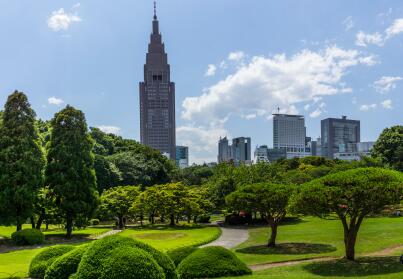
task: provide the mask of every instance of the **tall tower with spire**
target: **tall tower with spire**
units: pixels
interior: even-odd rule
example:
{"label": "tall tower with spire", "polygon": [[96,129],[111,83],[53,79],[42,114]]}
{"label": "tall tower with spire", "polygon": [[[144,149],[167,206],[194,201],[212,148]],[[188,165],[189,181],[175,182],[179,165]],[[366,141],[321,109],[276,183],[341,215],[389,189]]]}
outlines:
{"label": "tall tower with spire", "polygon": [[154,14],[152,24],[152,32],[148,46],[148,52],[146,55],[146,62],[144,66],[144,81],[139,83],[140,115],[140,133],[141,143],[158,150],[162,153],[167,155],[170,159],[175,160],[176,149],[175,112],[175,85],[170,79],[170,67],[159,30],[159,24],[156,12],[156,4],[154,1]]}

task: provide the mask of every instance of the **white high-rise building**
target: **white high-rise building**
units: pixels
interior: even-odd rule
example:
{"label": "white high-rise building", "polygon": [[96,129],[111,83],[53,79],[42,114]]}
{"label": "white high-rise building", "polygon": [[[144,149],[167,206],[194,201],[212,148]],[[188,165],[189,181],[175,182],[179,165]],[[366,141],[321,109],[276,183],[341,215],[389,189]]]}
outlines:
{"label": "white high-rise building", "polygon": [[285,149],[288,160],[290,158],[298,157],[302,158],[310,155],[310,153],[306,151],[306,132],[305,121],[304,116],[299,115],[295,115],[281,114],[273,114],[273,147],[276,149]]}

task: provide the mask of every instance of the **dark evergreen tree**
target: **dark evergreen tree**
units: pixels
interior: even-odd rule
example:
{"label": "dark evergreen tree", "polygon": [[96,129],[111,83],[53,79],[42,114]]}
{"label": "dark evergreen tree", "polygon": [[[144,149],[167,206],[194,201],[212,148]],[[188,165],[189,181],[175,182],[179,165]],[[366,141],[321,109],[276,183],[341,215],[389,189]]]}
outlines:
{"label": "dark evergreen tree", "polygon": [[93,142],[88,132],[87,126],[84,114],[80,111],[70,106],[68,106],[56,114],[52,121],[52,129],[50,142],[48,146],[48,152],[47,156],[48,162],[46,170],[46,183],[53,192],[56,199],[56,203],[65,219],[66,225],[66,237],[71,237],[74,219],[90,218],[93,214],[98,204],[98,194],[96,190],[96,179],[94,167],[94,155],[92,154]]}
{"label": "dark evergreen tree", "polygon": [[43,172],[45,161],[37,131],[35,127],[35,113],[31,107],[25,94],[21,92],[16,91],[8,97],[2,116],[0,131],[0,223],[5,224],[16,224],[17,231],[21,229],[22,225],[33,213],[33,207],[34,201],[39,190],[43,184]]}

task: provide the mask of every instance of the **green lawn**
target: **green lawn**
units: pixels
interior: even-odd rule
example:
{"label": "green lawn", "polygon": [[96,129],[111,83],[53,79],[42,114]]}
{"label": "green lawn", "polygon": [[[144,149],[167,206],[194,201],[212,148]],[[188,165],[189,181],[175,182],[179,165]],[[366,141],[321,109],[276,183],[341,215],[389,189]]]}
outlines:
{"label": "green lawn", "polygon": [[255,272],[252,275],[240,277],[225,277],[233,279],[239,278],[242,279],[281,279],[285,278],[296,279],[324,278],[328,279],[341,278],[379,279],[399,279],[403,278],[403,265],[399,263],[398,256],[393,257],[373,258],[362,258],[358,260],[358,263],[352,263],[345,260],[330,261],[326,262],[308,263],[299,264],[294,266],[282,267],[278,267]]}
{"label": "green lawn", "polygon": [[[265,227],[249,229],[250,236],[248,240],[235,249],[238,257],[245,262],[250,264],[285,261],[289,260],[307,258],[327,256],[343,256],[344,250],[342,226],[340,221],[336,220],[323,220],[318,218],[308,217],[302,219],[301,222],[292,222],[286,225],[279,227],[277,240],[278,248],[274,249],[269,249],[265,247],[269,234],[269,228]],[[371,218],[365,219],[359,232],[356,249],[357,254],[363,254],[380,250],[396,245],[403,245],[403,218],[388,218]]]}
{"label": "green lawn", "polygon": [[120,234],[120,235],[134,238],[143,241],[160,250],[166,251],[180,247],[189,246],[198,246],[212,241],[218,238],[221,233],[220,229],[216,227],[190,227],[188,226],[173,228],[166,226],[156,226],[152,227],[131,229],[127,229]]}

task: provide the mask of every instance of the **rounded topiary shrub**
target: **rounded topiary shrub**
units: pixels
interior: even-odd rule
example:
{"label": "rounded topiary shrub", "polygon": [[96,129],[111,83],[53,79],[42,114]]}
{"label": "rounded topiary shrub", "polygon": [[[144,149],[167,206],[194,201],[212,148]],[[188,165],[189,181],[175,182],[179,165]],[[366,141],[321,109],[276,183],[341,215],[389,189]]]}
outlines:
{"label": "rounded topiary shrub", "polygon": [[43,243],[44,239],[45,239],[44,235],[40,230],[36,229],[24,229],[13,233],[11,236],[12,241],[17,245],[34,245]]}
{"label": "rounded topiary shrub", "polygon": [[249,274],[251,274],[251,270],[230,251],[222,247],[216,247],[213,246],[200,249],[194,252],[184,259],[179,265],[177,269],[181,279],[200,278],[209,278],[227,276],[239,276]]}
{"label": "rounded topiary shrub", "polygon": [[68,279],[70,275],[74,274],[77,270],[77,268],[81,260],[82,256],[88,248],[88,244],[82,245],[64,254],[56,259],[46,270],[44,279]]}
{"label": "rounded topiary shrub", "polygon": [[137,248],[142,250],[151,256],[164,271],[166,279],[176,279],[177,277],[174,264],[168,256],[146,244],[130,238],[118,236],[109,236],[92,243],[84,254],[77,270],[77,274],[73,278],[88,279],[97,279],[101,277],[102,263],[107,262],[112,253],[116,249],[123,251],[130,248]]}
{"label": "rounded topiary shrub", "polygon": [[70,251],[74,249],[74,246],[66,245],[57,245],[45,249],[33,258],[30,265],[29,270],[29,277],[34,278],[44,278],[47,269],[57,258]]}
{"label": "rounded topiary shrub", "polygon": [[102,265],[99,279],[119,279],[123,278],[128,279],[165,279],[164,271],[162,268],[149,253],[139,248],[128,247],[124,247],[124,249],[117,248],[112,251],[109,257],[104,260]]}
{"label": "rounded topiary shrub", "polygon": [[172,260],[177,267],[183,259],[184,259],[192,253],[199,249],[200,248],[190,246],[187,247],[182,247],[178,248],[168,251],[168,255]]}

